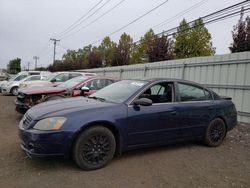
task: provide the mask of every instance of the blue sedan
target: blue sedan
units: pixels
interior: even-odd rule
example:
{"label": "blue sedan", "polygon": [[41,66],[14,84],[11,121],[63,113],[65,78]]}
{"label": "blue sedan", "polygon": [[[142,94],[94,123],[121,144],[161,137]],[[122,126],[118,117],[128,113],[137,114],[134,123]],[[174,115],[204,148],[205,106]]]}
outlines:
{"label": "blue sedan", "polygon": [[97,92],[86,98],[82,97],[67,99],[61,99],[40,104],[30,109],[19,123],[19,136],[21,140],[21,147],[29,157],[68,157],[72,156],[76,164],[81,168],[87,170],[92,170],[100,168],[106,165],[113,157],[115,153],[121,153],[125,151],[135,149],[169,143],[191,140],[200,140],[209,146],[215,147],[220,145],[228,132],[237,125],[237,113],[235,107],[230,98],[221,97],[214,92],[196,83],[183,80],[157,78],[151,79],[123,80],[113,84]]}

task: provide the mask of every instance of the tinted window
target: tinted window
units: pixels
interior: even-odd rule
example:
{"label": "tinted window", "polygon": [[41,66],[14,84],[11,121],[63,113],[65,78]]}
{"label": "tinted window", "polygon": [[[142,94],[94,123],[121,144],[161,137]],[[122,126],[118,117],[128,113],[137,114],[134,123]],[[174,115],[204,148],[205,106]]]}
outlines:
{"label": "tinted window", "polygon": [[211,97],[210,93],[202,88],[201,88],[194,86],[186,84],[183,84],[179,83],[178,85],[180,97],[181,102],[182,101],[197,101],[210,100],[211,98]]}

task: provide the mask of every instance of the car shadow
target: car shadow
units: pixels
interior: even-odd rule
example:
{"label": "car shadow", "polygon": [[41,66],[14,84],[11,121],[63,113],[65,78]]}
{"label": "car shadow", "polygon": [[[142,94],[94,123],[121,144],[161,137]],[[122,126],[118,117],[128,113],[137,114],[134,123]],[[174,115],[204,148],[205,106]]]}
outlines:
{"label": "car shadow", "polygon": [[165,152],[173,150],[176,150],[184,148],[190,148],[194,147],[203,146],[203,145],[201,142],[197,141],[190,141],[188,142],[181,142],[170,144],[164,144],[157,146],[147,147],[139,149],[133,150],[128,151],[117,157],[116,158],[116,159],[123,158],[128,158],[137,156],[153,154],[154,153]]}
{"label": "car shadow", "polygon": [[[150,155],[156,153],[166,152],[174,150],[178,150],[184,148],[190,148],[202,146],[201,142],[195,141],[191,141],[189,142],[179,142],[181,143],[163,145],[159,146],[149,147],[141,149],[133,150],[125,152],[121,155],[115,155],[115,156],[111,162],[106,168],[110,165],[114,165],[120,162],[122,162],[122,160],[132,159],[136,157],[139,157],[143,155]],[[74,163],[73,159],[55,158],[32,158],[34,159],[29,159],[29,165],[39,170],[51,170],[53,171],[57,169],[70,171],[77,172],[84,172]],[[84,171],[87,172],[89,171]]]}

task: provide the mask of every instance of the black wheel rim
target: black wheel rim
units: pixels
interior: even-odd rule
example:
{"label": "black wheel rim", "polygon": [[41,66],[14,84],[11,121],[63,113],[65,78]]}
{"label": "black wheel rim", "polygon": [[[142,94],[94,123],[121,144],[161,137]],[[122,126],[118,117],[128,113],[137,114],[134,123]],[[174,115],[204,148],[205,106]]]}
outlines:
{"label": "black wheel rim", "polygon": [[106,160],[111,150],[111,147],[109,139],[106,136],[102,135],[95,135],[88,138],[83,145],[81,155],[85,161],[86,160],[88,163],[96,165],[101,164]]}
{"label": "black wheel rim", "polygon": [[221,141],[222,139],[223,141],[224,135],[224,126],[220,123],[218,122],[214,122],[214,123],[210,130],[210,137],[212,142],[217,143]]}

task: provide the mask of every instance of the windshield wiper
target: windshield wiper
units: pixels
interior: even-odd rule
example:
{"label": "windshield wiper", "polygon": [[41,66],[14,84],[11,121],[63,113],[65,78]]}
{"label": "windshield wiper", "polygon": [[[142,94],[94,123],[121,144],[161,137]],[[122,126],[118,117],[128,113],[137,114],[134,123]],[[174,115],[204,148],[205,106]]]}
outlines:
{"label": "windshield wiper", "polygon": [[102,102],[106,101],[106,99],[99,97],[94,96],[90,97],[90,96],[87,98],[98,100]]}

